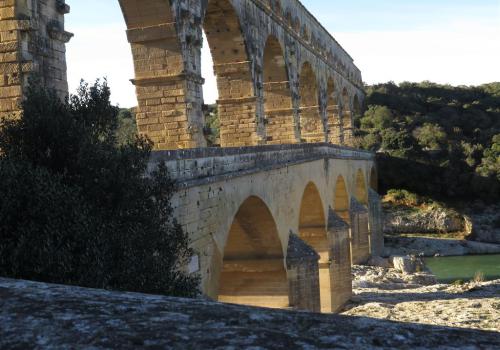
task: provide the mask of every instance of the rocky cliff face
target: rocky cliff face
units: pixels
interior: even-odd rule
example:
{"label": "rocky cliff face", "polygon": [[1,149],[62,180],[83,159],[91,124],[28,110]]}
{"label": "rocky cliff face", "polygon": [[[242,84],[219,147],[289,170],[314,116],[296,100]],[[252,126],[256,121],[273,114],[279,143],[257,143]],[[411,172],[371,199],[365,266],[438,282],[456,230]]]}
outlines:
{"label": "rocky cliff face", "polygon": [[419,210],[408,208],[409,209],[386,210],[384,217],[384,233],[441,233],[460,232],[466,229],[466,220],[456,212],[439,208],[431,208]]}
{"label": "rocky cliff face", "polygon": [[498,205],[486,206],[468,214],[470,216],[472,225],[471,229],[472,233],[472,239],[480,242],[500,244],[500,204]]}

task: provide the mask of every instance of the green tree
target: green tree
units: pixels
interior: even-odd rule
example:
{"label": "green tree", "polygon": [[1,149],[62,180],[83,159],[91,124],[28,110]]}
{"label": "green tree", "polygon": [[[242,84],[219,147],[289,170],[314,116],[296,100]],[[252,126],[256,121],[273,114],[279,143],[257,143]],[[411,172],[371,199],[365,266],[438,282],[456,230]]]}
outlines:
{"label": "green tree", "polygon": [[361,118],[361,129],[369,129],[373,128],[379,130],[383,130],[388,128],[392,126],[394,117],[391,111],[388,107],[384,106],[375,105],[371,105],[365,113],[363,118]]}
{"label": "green tree", "polygon": [[418,142],[421,147],[425,149],[432,150],[439,150],[446,142],[447,136],[443,129],[439,125],[428,123],[426,123],[422,126],[417,128],[413,131],[413,135]]}
{"label": "green tree", "polygon": [[187,235],[173,218],[173,211],[170,202],[174,186],[164,165],[160,165],[146,177],[151,149],[150,142],[139,137],[123,144],[117,139],[118,109],[109,103],[110,92],[106,83],[89,86],[82,84],[76,95],[62,103],[53,92],[46,91],[32,84],[23,103],[23,116],[18,120],[4,121],[0,131],[0,148],[3,152],[0,161],[0,276],[38,280],[49,282],[159,294],[194,296],[197,292],[198,277],[185,273],[181,267],[186,265],[193,254]]}
{"label": "green tree", "polygon": [[492,144],[490,148],[485,149],[482,161],[480,165],[477,170],[480,175],[485,176],[495,176],[500,182],[500,134],[496,134],[492,140]]}
{"label": "green tree", "polygon": [[381,148],[392,156],[398,157],[407,158],[412,158],[416,153],[415,144],[412,137],[407,131],[403,130],[397,130],[393,128],[383,130],[381,133],[382,141]]}
{"label": "green tree", "polygon": [[129,144],[134,142],[138,135],[135,114],[131,109],[120,109],[117,117],[118,119],[118,126],[116,131],[117,141],[119,145],[124,145]]}

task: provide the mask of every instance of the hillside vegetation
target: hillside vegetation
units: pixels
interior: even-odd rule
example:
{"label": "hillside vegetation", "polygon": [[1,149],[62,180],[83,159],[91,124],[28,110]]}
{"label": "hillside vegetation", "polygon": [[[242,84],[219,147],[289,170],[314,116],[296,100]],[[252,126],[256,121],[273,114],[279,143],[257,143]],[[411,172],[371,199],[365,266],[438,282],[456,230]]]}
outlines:
{"label": "hillside vegetation", "polygon": [[403,83],[399,85],[392,83],[381,84],[367,87],[366,112],[355,120],[358,130],[356,146],[378,152],[380,186],[383,192],[395,188],[443,199],[462,199],[471,198],[497,202],[500,198],[500,83],[493,83],[475,87],[455,87],[427,82],[420,83]]}
{"label": "hillside vegetation", "polygon": [[[456,87],[428,82],[421,83],[383,84],[366,87],[367,96],[365,114],[354,118],[357,128],[356,147],[378,152],[380,190],[384,193],[392,189],[408,190],[413,193],[439,200],[458,199],[481,199],[491,202],[498,202],[500,198],[500,83],[493,83],[475,87]],[[206,125],[204,131],[209,146],[220,146],[219,123],[216,105],[210,105],[205,108]],[[129,110],[121,110],[119,117],[118,140],[125,143],[136,135],[133,114]]]}

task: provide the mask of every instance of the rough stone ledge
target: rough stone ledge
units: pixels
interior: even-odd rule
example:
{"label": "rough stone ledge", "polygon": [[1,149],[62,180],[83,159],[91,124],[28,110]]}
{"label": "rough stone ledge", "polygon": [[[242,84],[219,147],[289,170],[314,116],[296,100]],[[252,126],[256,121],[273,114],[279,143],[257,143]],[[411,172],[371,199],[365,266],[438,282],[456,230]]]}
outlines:
{"label": "rough stone ledge", "polygon": [[177,349],[390,349],[426,349],[430,348],[451,349],[463,348],[472,349],[493,349],[499,345],[499,333],[383,321],[369,318],[340,316],[255,308],[223,304],[201,300],[191,300],[129,293],[105,291],[0,278],[0,348],[5,349],[36,349],[113,348],[127,349],[148,348]]}
{"label": "rough stone ledge", "polygon": [[321,148],[335,150],[344,156],[354,158],[353,154],[362,159],[369,159],[371,160],[375,158],[375,153],[350,147],[334,145],[326,143],[307,143],[305,144],[271,145],[221,148],[222,147],[212,147],[176,150],[158,151],[153,152],[152,159],[156,161],[165,161],[191,159],[213,157],[221,157],[235,155],[241,155],[255,153],[292,151],[296,150],[309,151],[317,150]]}
{"label": "rough stone ledge", "polygon": [[171,174],[172,178],[176,180],[179,189],[205,185],[211,183],[228,180],[232,178],[245,176],[265,171],[269,171],[321,160],[336,159],[351,160],[374,161],[374,154],[370,152],[323,143],[316,144],[274,145],[227,148],[202,148],[168,151],[156,151],[152,153],[149,165],[149,171],[153,170],[158,162],[165,163]]}

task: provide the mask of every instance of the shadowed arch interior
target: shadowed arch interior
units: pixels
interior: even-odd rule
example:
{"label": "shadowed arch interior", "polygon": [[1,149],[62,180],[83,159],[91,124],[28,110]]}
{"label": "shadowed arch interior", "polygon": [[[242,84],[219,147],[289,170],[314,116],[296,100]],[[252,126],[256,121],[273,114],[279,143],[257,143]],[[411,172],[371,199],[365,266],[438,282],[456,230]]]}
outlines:
{"label": "shadowed arch interior", "polygon": [[340,175],[337,179],[335,187],[334,200],[334,209],[338,216],[340,216],[346,223],[350,223],[349,206],[349,197],[346,185],[344,178]]}
{"label": "shadowed arch interior", "polygon": [[318,83],[314,72],[311,66],[308,62],[305,62],[302,67],[300,74],[299,84],[300,96],[300,119],[301,139],[305,142],[310,143],[325,142],[325,135],[323,122],[320,115],[319,104]]}
{"label": "shadowed arch interior", "polygon": [[355,196],[358,202],[363,203],[361,204],[367,205],[368,201],[368,197],[365,179],[365,177],[362,170],[360,168],[357,172],[356,177],[356,181]]}
{"label": "shadowed arch interior", "polygon": [[349,146],[352,145],[354,129],[352,113],[351,108],[351,102],[348,91],[345,87],[342,92],[342,122],[344,139],[344,143]]}
{"label": "shadowed arch interior", "polygon": [[263,63],[264,105],[266,121],[267,144],[287,144],[296,143],[295,130],[290,85],[286,64],[281,45],[276,37],[270,36],[266,43],[264,54]]}
{"label": "shadowed arch interior", "polygon": [[285,308],[289,306],[288,287],[287,277],[284,262],[283,250],[274,219],[266,204],[259,197],[249,197],[240,207],[231,225],[222,260],[222,270],[220,275],[218,300],[223,302],[277,308]]}
{"label": "shadowed arch interior", "polygon": [[207,39],[214,64],[214,71],[217,81],[219,95],[218,106],[220,125],[221,146],[225,147],[238,146],[249,146],[257,144],[256,100],[251,71],[251,63],[247,52],[247,48],[241,28],[239,18],[229,0],[209,0],[204,18],[203,27]]}
{"label": "shadowed arch interior", "polygon": [[342,126],[339,113],[339,108],[335,88],[334,79],[330,78],[327,84],[327,107],[328,129],[328,142],[339,145],[342,144]]}
{"label": "shadowed arch interior", "polygon": [[327,236],[325,214],[320,194],[315,184],[311,182],[306,187],[303,194],[301,203],[299,219],[299,237],[313,248],[320,256],[319,264],[320,280],[320,290],[321,312],[332,312],[331,284],[330,271],[329,267],[330,253],[330,243]]}

